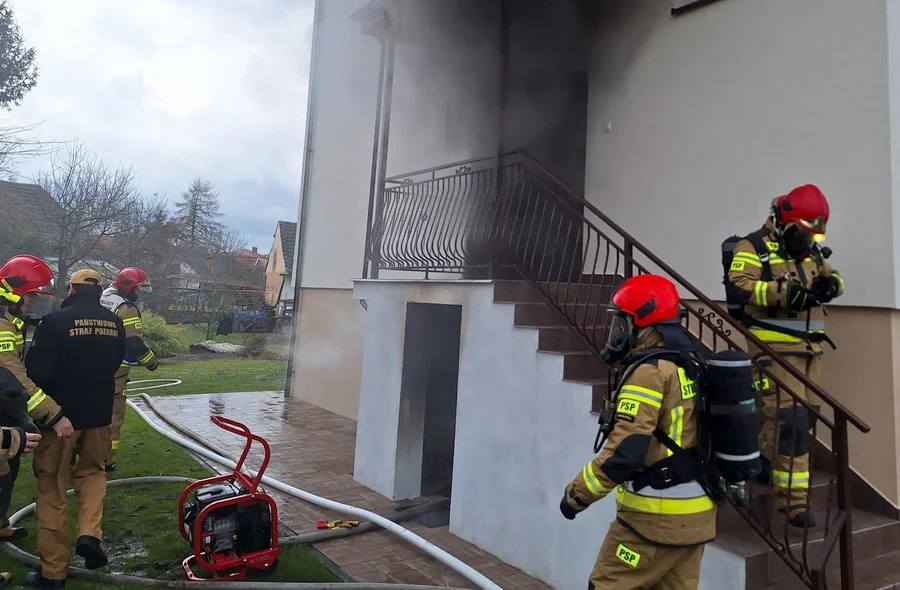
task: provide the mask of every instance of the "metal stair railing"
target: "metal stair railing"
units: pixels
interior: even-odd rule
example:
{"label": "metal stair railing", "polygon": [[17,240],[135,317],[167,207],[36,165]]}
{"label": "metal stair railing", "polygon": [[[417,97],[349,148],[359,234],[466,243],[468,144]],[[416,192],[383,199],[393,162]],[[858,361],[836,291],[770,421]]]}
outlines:
{"label": "metal stair railing", "polygon": [[[809,589],[829,589],[826,573],[835,566],[830,557],[839,545],[840,589],[853,590],[853,568],[849,448],[849,425],[866,434],[871,428],[825,390],[756,337],[709,298],[525,151],[517,151],[498,158],[473,159],[386,178],[382,198],[367,237],[366,258],[378,270],[454,273],[496,277],[505,272],[531,283],[598,359],[606,339],[607,315],[603,310],[613,290],[627,277],[649,273],[660,274],[673,280],[682,292],[686,326],[709,350],[744,349],[741,339],[753,349],[754,375],[770,380],[778,408],[806,409],[812,418],[812,434],[822,453],[810,453],[810,474],[819,466],[829,472],[827,485],[814,487],[795,474],[777,488],[807,487],[810,505],[821,506],[824,494],[824,532],[792,529],[786,513],[778,513],[772,504],[776,489],[774,478],[764,488],[754,486],[748,508],[734,507]],[[803,391],[812,392],[820,404],[812,404]],[[779,448],[779,429],[775,428],[774,448]]]}

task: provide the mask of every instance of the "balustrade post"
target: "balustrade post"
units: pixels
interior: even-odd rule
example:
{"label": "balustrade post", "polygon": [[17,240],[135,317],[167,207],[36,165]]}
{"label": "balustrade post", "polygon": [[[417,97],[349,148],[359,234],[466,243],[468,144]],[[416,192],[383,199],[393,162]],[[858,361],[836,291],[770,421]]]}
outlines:
{"label": "balustrade post", "polygon": [[626,237],[624,245],[624,277],[627,279],[634,276],[634,247],[633,242]]}
{"label": "balustrade post", "polygon": [[852,590],[854,581],[854,570],[852,540],[852,505],[850,485],[851,472],[849,462],[848,422],[846,416],[839,411],[835,412],[832,446],[836,461],[837,493],[838,509],[844,512],[846,516],[840,538],[840,545],[841,585],[842,590]]}

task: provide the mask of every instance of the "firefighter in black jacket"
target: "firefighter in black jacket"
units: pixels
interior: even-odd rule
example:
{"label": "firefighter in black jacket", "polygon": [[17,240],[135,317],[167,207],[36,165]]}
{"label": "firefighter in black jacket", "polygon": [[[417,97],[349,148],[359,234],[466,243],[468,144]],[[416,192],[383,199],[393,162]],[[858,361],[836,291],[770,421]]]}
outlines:
{"label": "firefighter in black jacket", "polygon": [[85,568],[94,569],[106,565],[107,558],[101,547],[101,520],[106,487],[105,461],[109,450],[115,375],[125,351],[125,329],[121,319],[100,305],[101,277],[96,271],[86,269],[75,272],[69,284],[69,294],[58,311],[46,315],[36,331],[26,362],[29,377],[60,405],[72,424],[74,432],[70,438],[60,439],[52,435],[46,435],[35,452],[33,467],[38,483],[36,514],[42,571],[28,574],[26,585],[47,588],[64,588],[70,553],[69,528],[66,509],[67,476],[73,452],[79,457],[72,473],[73,485],[79,499],[77,554],[85,559]]}

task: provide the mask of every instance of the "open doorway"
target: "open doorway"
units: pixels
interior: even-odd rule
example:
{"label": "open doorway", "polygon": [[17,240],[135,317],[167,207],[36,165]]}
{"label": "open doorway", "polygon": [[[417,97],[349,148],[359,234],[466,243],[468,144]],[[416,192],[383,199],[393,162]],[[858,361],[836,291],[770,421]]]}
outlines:
{"label": "open doorway", "polygon": [[397,474],[406,485],[399,486],[424,496],[451,496],[456,415],[462,307],[458,305],[407,303],[401,388],[401,407],[398,438],[398,465],[408,466]]}

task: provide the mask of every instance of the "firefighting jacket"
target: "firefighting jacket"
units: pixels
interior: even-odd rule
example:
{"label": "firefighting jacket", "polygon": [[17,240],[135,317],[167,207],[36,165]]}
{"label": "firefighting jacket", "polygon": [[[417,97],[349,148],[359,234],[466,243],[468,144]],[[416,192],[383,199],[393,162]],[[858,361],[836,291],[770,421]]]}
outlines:
{"label": "firefighting jacket", "polygon": [[[811,290],[816,277],[821,274],[829,274],[835,277],[838,286],[836,297],[844,293],[844,282],[838,273],[826,260],[809,256],[801,261],[790,258],[779,243],[770,219],[764,227],[770,232],[762,238],[767,248],[772,276],[770,281],[761,281],[763,265],[756,250],[749,240],[745,239],[737,243],[734,250],[734,256],[728,275],[728,281],[747,294],[748,300],[745,311],[749,316],[779,327],[815,335],[825,335],[825,313],[822,307],[816,306],[805,312],[795,312],[787,308],[788,282],[794,282]],[[804,338],[761,327],[751,327],[750,331],[761,340],[779,349],[805,348],[806,343]],[[821,351],[820,343],[811,343],[811,348],[817,352]]]}
{"label": "firefighting jacket", "polygon": [[[63,417],[63,411],[54,399],[28,377],[23,361],[25,334],[24,336],[25,322],[12,314],[4,307],[0,307],[1,314],[0,319],[0,383],[0,389],[5,390],[11,387],[24,389],[27,395],[27,413],[37,426],[44,429],[49,429]],[[23,426],[19,424],[4,424],[4,426]]]}
{"label": "firefighting jacket", "polygon": [[21,455],[25,448],[26,442],[25,429],[16,427],[0,427],[0,460],[7,460],[12,459]]}
{"label": "firefighting jacket", "polygon": [[147,346],[144,338],[142,317],[139,308],[133,303],[123,298],[113,286],[104,291],[101,300],[101,304],[121,318],[126,330],[126,345],[125,354],[122,360],[122,366],[119,372],[119,377],[127,376],[132,364],[137,363],[143,366],[150,366],[157,362],[154,352]]}
{"label": "firefighting jacket", "polygon": [[60,309],[45,316],[34,335],[33,343],[25,360],[29,377],[41,386],[60,404],[75,430],[103,427],[111,423],[115,388],[114,377],[123,357],[125,346],[125,329],[121,319],[101,306],[97,297],[89,294],[75,294],[64,300]]}
{"label": "firefighting jacket", "polygon": [[[615,395],[615,422],[607,442],[596,457],[590,461],[567,487],[566,498],[570,507],[578,513],[611,493],[615,493],[617,504],[617,521],[651,543],[668,546],[693,546],[711,541],[715,536],[716,505],[697,481],[693,481],[662,489],[646,486],[635,492],[633,481],[651,466],[673,454],[653,434],[657,428],[684,450],[696,446],[698,437],[695,402],[698,391],[697,383],[688,377],[685,371],[673,362],[663,359],[650,359],[640,365],[619,387]],[[657,333],[639,348],[644,349],[660,345],[662,340]]]}

